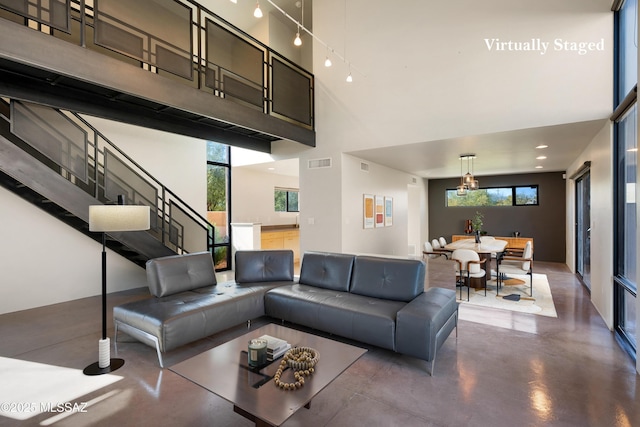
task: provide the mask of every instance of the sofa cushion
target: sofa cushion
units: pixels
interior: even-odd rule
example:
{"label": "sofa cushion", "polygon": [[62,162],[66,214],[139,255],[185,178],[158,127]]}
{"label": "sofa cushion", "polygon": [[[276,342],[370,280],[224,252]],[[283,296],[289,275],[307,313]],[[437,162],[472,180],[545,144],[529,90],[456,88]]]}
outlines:
{"label": "sofa cushion", "polygon": [[148,286],[151,294],[157,297],[162,297],[207,286],[217,285],[215,270],[211,253],[207,252],[198,252],[189,254],[168,256],[149,260],[146,264],[146,270]]}
{"label": "sofa cushion", "polygon": [[403,302],[386,300],[300,284],[294,284],[278,287],[267,291],[265,295],[265,313],[269,316],[362,342],[388,349],[395,350],[396,313],[407,304]]}
{"label": "sofa cushion", "polygon": [[350,292],[361,295],[390,300],[409,302],[424,291],[425,266],[424,262],[420,260],[383,258],[367,256],[355,256]]}
{"label": "sofa cushion", "polygon": [[237,251],[235,255],[235,279],[237,283],[283,281],[293,281],[294,276],[293,257],[293,251],[289,250],[247,250],[245,251]]}
{"label": "sofa cushion", "polygon": [[299,283],[322,288],[348,292],[350,283],[354,257],[353,255],[329,253],[311,252],[304,253],[300,276]]}
{"label": "sofa cushion", "polygon": [[114,307],[113,313],[115,321],[121,322],[157,338],[161,351],[167,351],[232,327],[252,319],[264,316],[264,293],[271,289],[291,282],[247,283],[238,287],[232,282],[214,285],[159,298],[151,298],[130,302]]}

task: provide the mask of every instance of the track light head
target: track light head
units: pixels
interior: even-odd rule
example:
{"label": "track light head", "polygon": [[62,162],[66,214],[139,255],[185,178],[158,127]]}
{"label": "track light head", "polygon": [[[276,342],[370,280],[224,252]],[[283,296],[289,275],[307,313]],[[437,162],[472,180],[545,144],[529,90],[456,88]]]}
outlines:
{"label": "track light head", "polygon": [[260,8],[259,2],[256,2],[256,7],[253,14],[255,18],[262,18],[263,16],[263,14]]}

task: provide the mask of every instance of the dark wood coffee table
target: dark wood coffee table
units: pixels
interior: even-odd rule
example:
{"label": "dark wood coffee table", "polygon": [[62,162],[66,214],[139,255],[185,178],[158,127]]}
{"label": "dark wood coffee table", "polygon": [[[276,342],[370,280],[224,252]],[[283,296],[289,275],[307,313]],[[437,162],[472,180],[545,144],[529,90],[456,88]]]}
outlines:
{"label": "dark wood coffee table", "polygon": [[[269,324],[168,368],[172,371],[234,404],[234,411],[253,421],[259,426],[279,426],[303,406],[309,408],[312,399],[368,350],[288,328],[275,324]],[[307,378],[303,387],[292,391],[285,391],[274,384],[273,377],[279,365],[280,358],[261,369],[249,368],[247,361],[247,344],[250,339],[259,337],[265,334],[284,339],[294,346],[304,346],[316,349],[319,354],[319,360],[313,375]],[[293,376],[290,370],[282,378],[288,382]]]}

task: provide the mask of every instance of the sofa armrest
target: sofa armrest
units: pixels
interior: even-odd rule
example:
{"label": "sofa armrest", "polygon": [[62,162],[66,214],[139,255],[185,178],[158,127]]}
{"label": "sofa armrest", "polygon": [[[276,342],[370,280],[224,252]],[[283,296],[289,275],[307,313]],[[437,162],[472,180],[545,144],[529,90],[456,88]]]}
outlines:
{"label": "sofa armrest", "polygon": [[440,288],[429,288],[397,312],[396,321],[396,352],[419,358],[431,362],[435,357],[437,348],[441,346],[456,325],[458,307],[455,290]]}

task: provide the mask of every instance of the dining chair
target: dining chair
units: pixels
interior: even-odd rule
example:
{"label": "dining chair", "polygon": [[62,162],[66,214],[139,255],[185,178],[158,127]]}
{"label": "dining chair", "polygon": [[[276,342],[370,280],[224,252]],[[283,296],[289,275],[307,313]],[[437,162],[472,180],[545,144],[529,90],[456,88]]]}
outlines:
{"label": "dining chair", "polygon": [[445,238],[441,236],[441,238],[440,236],[438,240],[439,242],[441,247],[444,248],[447,244],[447,242]]}
{"label": "dining chair", "polygon": [[[497,240],[494,238],[496,237],[484,235],[486,236],[481,236],[480,239],[481,243],[487,243]],[[498,254],[497,252],[491,252],[491,258],[494,259],[498,259],[498,257],[502,254]]]}
{"label": "dining chair", "polygon": [[497,264],[498,284],[498,294],[502,281],[504,280],[504,276],[509,273],[514,274],[530,275],[530,296],[533,296],[532,286],[533,264],[533,254],[531,242],[527,241],[524,248],[522,257],[510,256],[504,256],[499,259]]}
{"label": "dining chair", "polygon": [[435,251],[433,247],[430,242],[426,241],[424,244],[423,254],[423,258],[430,258],[432,259],[437,258],[443,256],[447,259],[449,259],[448,254],[447,252],[441,251]]}
{"label": "dining chair", "polygon": [[[486,262],[486,258],[481,260],[477,252],[469,249],[456,249],[451,255],[451,259],[455,261],[454,266],[456,274],[456,287],[460,287],[460,299],[462,299],[462,287],[467,286],[467,301],[469,301],[470,293],[470,282],[471,278],[485,278],[486,272],[481,266]],[[484,283],[485,297],[487,294],[486,280]]]}

